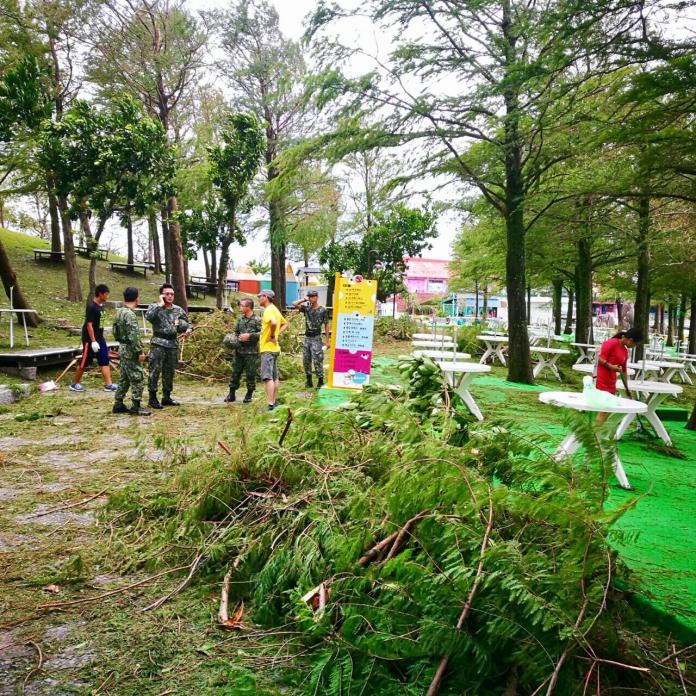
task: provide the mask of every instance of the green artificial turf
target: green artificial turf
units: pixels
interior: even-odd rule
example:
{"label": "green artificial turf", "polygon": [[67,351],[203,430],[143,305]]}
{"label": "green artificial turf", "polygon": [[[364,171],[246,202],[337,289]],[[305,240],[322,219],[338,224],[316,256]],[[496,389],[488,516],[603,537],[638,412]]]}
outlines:
{"label": "green artificial turf", "polygon": [[[635,492],[624,491],[614,485],[610,489],[608,503],[610,507],[618,506],[637,496],[641,499],[617,521],[611,541],[632,573],[632,587],[626,588],[643,612],[684,641],[696,641],[696,501],[696,432],[685,430],[681,422],[666,422],[674,447],[684,458],[673,456],[653,434],[640,435],[634,425],[619,444],[620,456]],[[495,368],[493,373],[477,377],[472,384],[471,391],[487,420],[500,419],[539,436],[539,445],[551,453],[567,433],[564,411],[539,402],[539,393],[550,390],[548,386],[519,384],[505,381],[502,370]],[[381,356],[373,359],[373,384],[402,382],[396,366],[397,360]],[[323,388],[318,395],[318,402],[329,409],[349,400],[351,393],[345,390]],[[550,383],[553,390],[578,390],[573,385]]]}

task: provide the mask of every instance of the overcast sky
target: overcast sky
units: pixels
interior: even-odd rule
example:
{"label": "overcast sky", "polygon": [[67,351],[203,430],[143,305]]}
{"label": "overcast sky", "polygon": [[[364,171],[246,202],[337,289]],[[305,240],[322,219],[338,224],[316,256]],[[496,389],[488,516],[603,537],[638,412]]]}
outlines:
{"label": "overcast sky", "polygon": [[[271,4],[275,6],[278,11],[281,29],[286,36],[295,40],[299,40],[304,32],[304,19],[317,5],[317,0],[270,0]],[[441,217],[439,225],[439,235],[433,242],[433,249],[424,253],[423,256],[436,259],[445,259],[450,257],[451,253],[450,248],[457,229],[457,221],[450,215]],[[270,255],[264,231],[260,229],[256,234],[255,238],[249,239],[244,247],[234,245],[231,251],[233,260],[237,264],[263,258],[269,259]],[[213,9],[223,9],[229,5],[228,0],[187,0],[188,6],[194,10]],[[359,0],[342,0],[343,7],[360,4]],[[367,38],[370,43],[377,40],[374,34],[366,37],[362,33],[361,38]]]}

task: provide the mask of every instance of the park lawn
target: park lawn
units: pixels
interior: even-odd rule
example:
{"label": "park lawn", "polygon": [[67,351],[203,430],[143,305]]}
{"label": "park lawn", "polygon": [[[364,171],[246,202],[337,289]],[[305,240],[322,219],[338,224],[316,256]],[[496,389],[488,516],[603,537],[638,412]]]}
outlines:
{"label": "park lawn", "polygon": [[[38,311],[42,321],[39,327],[30,330],[30,348],[36,348],[72,345],[77,340],[70,332],[70,327],[81,327],[84,320],[85,303],[87,299],[89,259],[78,255],[77,260],[84,302],[71,302],[66,299],[67,283],[63,262],[34,261],[32,249],[50,249],[50,243],[39,238],[0,228],[0,239],[5,247],[20,285],[32,308]],[[122,300],[123,289],[130,284],[140,288],[142,303],[156,302],[159,295],[159,288],[165,277],[148,272],[147,279],[140,273],[130,274],[111,270],[108,262],[99,260],[97,264],[97,283],[104,283],[111,289],[111,300]],[[0,326],[0,350],[9,350],[9,341],[6,322]],[[215,297],[206,295],[190,303],[211,306],[215,306]],[[24,348],[24,339],[21,326],[15,336],[15,350]],[[110,254],[110,261],[126,261],[122,258]],[[111,323],[111,316],[108,311],[105,318],[106,326]],[[3,301],[1,306],[8,306],[8,301]]]}
{"label": "park lawn", "polygon": [[[285,408],[269,416],[259,389],[252,405],[224,405],[225,381],[178,379],[175,395],[184,405],[143,418],[110,415],[112,396],[101,391],[101,379],[93,370],[84,381],[88,394],[73,394],[64,389],[45,395],[36,394],[0,411],[0,582],[4,588],[0,604],[0,682],[28,693],[48,694],[74,692],[146,696],[162,694],[291,694],[304,677],[300,663],[288,660],[294,649],[289,637],[254,631],[253,615],[246,616],[244,632],[223,632],[215,625],[221,578],[208,576],[203,569],[191,585],[156,611],[142,612],[144,607],[173,590],[182,581],[182,573],[162,575],[156,552],[143,566],[133,567],[125,560],[141,534],[137,523],[121,530],[105,502],[128,489],[158,490],[196,453],[220,453],[219,441],[233,450],[251,424],[280,433],[285,422]],[[696,630],[696,577],[691,557],[685,551],[696,536],[696,436],[675,423],[668,425],[677,445],[688,457],[681,461],[655,449],[651,442],[628,437],[619,445],[630,478],[644,498],[618,522],[615,544],[634,573],[633,586],[659,623],[682,630]],[[544,379],[539,386],[507,384],[503,367],[475,380],[472,391],[487,418],[501,419],[529,433],[551,451],[564,434],[563,414],[538,402],[538,393],[545,389],[578,389],[581,376],[569,370],[570,359],[563,365],[564,385]],[[375,346],[375,383],[398,383],[397,357],[411,352],[407,342],[378,342]],[[312,404],[313,393],[304,389],[301,373],[282,384],[281,395],[293,410]],[[609,505],[622,503],[629,494],[612,489]],[[689,387],[680,401],[684,405],[696,397],[696,389]],[[58,601],[79,602],[53,610],[42,605]],[[107,592],[145,582],[110,596]],[[163,499],[155,501],[165,507],[177,501]],[[47,379],[56,372],[41,373]]]}

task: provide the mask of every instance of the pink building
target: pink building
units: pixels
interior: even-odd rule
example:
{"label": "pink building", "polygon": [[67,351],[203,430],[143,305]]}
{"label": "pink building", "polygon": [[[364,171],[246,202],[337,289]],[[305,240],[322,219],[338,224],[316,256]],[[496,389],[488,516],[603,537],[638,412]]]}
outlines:
{"label": "pink building", "polygon": [[404,259],[407,265],[405,276],[405,284],[409,293],[415,294],[422,300],[437,295],[446,295],[448,291],[448,284],[450,276],[449,265],[449,260],[419,258],[418,256]]}
{"label": "pink building", "polygon": [[[404,259],[406,266],[406,270],[404,278],[404,283],[408,292],[416,302],[423,302],[435,297],[445,297],[448,293],[448,285],[450,276],[449,265],[449,260],[419,258],[421,257],[408,257]],[[405,310],[405,303],[401,295],[397,295],[396,302],[396,309],[400,312]],[[386,303],[391,303],[394,298],[389,298]]]}

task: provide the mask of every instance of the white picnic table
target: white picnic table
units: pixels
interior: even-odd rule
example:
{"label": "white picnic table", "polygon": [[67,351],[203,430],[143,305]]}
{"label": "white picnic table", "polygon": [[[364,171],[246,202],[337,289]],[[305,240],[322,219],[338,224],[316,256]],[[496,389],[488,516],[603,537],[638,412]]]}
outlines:
{"label": "white picnic table", "polygon": [[[676,363],[671,361],[659,360],[649,360],[644,361],[638,361],[629,365],[636,366],[639,371],[641,379],[645,379],[645,373],[657,371],[659,380],[669,383],[675,374],[685,367],[684,363]],[[645,369],[642,368],[643,364],[645,364]]]}
{"label": "white picnic table", "polygon": [[[595,369],[595,365],[591,363],[589,364],[583,364],[575,363],[572,367],[573,370],[584,374],[594,375]],[[636,371],[635,368],[627,367],[627,374],[629,377],[635,375]],[[617,374],[617,381],[619,379]]]}
{"label": "white picnic table", "polygon": [[692,373],[696,374],[696,355],[687,353],[678,353],[676,357],[679,360],[685,363],[687,370],[692,372]]}
{"label": "white picnic table", "polygon": [[26,345],[29,346],[29,339],[26,321],[26,314],[31,313],[36,313],[36,311],[32,309],[0,308],[0,325],[2,322],[2,315],[7,313],[9,324],[9,342],[10,348],[14,348],[14,331],[13,314],[21,315],[25,338]]}
{"label": "white picnic table", "polygon": [[415,333],[411,336],[413,340],[434,340],[439,342],[441,341],[447,343],[453,343],[454,341],[453,337],[447,334],[435,333]]}
{"label": "white picnic table", "polygon": [[571,342],[573,343],[569,344],[579,349],[580,354],[575,364],[582,364],[586,362],[592,363],[594,359],[594,354],[597,349],[597,344]]}
{"label": "white picnic table", "polygon": [[483,415],[473,397],[469,391],[469,385],[477,374],[487,373],[491,371],[491,367],[477,363],[441,361],[436,361],[445,376],[448,383],[462,399],[472,413],[479,421],[483,420]]}
{"label": "white picnic table", "polygon": [[485,343],[486,349],[480,361],[482,365],[486,363],[489,357],[492,357],[492,362],[494,362],[496,357],[504,365],[506,365],[504,350],[510,339],[506,336],[481,334],[476,337],[476,339]]}
{"label": "white picnic table", "polygon": [[[642,414],[647,413],[648,407],[644,402],[622,398],[616,398],[616,404],[600,406],[589,403],[582,392],[551,391],[539,394],[539,398],[542,403],[583,412],[604,412],[610,414],[603,426],[615,436],[618,417],[630,414]],[[556,451],[555,458],[560,459],[572,456],[581,445],[575,434],[571,432],[563,440]],[[613,467],[614,473],[621,487],[628,490],[632,489],[618,454],[618,450],[614,449]]]}
{"label": "white picnic table", "polygon": [[470,354],[463,352],[456,352],[452,350],[423,349],[413,350],[413,355],[417,357],[427,357],[436,361],[439,360],[467,360],[471,358]]}
{"label": "white picnic table", "polygon": [[412,340],[411,345],[416,348],[422,348],[445,349],[453,348],[454,344],[451,342],[445,342],[438,340],[432,340],[419,339],[415,340]]}
{"label": "white picnic table", "polygon": [[694,384],[693,383],[688,373],[689,364],[686,360],[680,359],[674,359],[666,357],[658,361],[659,363],[663,365],[664,372],[662,377],[664,381],[670,382],[673,377],[678,376],[682,383]]}
{"label": "white picnic table", "polygon": [[636,378],[640,380],[645,380],[646,375],[654,373],[656,377],[659,377],[660,372],[660,368],[654,361],[643,361],[642,360],[635,362],[628,362],[626,365],[636,371]]}
{"label": "white picnic table", "polygon": [[[645,401],[647,408],[646,417],[653,427],[660,438],[668,445],[672,444],[671,438],[657,415],[656,410],[667,397],[677,395],[684,390],[681,386],[659,381],[635,381],[629,380],[628,384],[629,390]],[[615,434],[615,439],[619,440],[625,433],[631,423],[636,417],[636,413],[628,413],[622,420]],[[618,388],[625,390],[624,384],[617,384]]]}
{"label": "white picnic table", "polygon": [[556,364],[561,355],[569,355],[570,351],[566,349],[538,346],[530,346],[530,353],[538,356],[537,362],[533,369],[533,376],[538,377],[545,368],[549,368],[560,382],[562,380]]}

